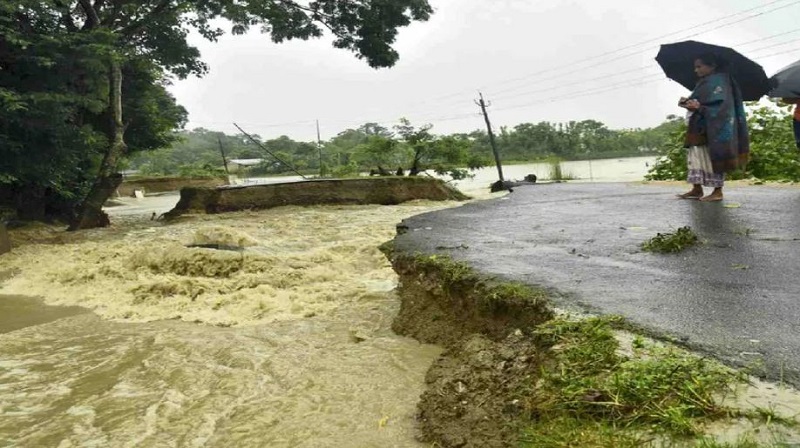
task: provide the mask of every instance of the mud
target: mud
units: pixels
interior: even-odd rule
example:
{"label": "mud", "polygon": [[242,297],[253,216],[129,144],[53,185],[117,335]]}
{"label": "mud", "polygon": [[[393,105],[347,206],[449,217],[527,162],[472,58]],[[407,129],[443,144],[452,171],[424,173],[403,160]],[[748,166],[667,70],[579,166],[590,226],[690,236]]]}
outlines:
{"label": "mud", "polygon": [[400,335],[411,336],[422,342],[440,344],[448,348],[425,375],[427,388],[418,405],[418,418],[422,441],[444,447],[506,447],[515,445],[519,436],[523,398],[526,390],[535,384],[542,358],[529,331],[554,316],[542,291],[525,286],[477,276],[469,267],[452,261],[445,257],[426,257],[395,253],[391,244],[381,246],[399,277],[400,310],[391,328]]}
{"label": "mud", "polygon": [[390,245],[385,245],[381,248],[387,255],[399,277],[398,291],[402,299],[400,311],[392,327],[398,334],[413,337],[423,342],[448,346],[474,334],[482,334],[493,340],[502,340],[516,329],[527,330],[554,317],[544,292],[524,285],[504,282],[474,275],[469,267],[445,258],[414,256],[393,253]]}
{"label": "mud", "polygon": [[135,190],[142,190],[146,194],[178,191],[186,187],[200,187],[211,188],[228,184],[227,178],[223,177],[155,177],[153,178],[136,178],[123,181],[117,191],[119,195],[128,197],[133,196]]}
{"label": "mud", "polygon": [[426,375],[427,388],[418,405],[418,415],[423,441],[447,447],[472,447],[501,448],[517,445],[523,419],[525,393],[536,381],[539,366],[542,360],[534,343],[517,330],[502,341],[495,342],[482,335],[474,334],[464,339],[447,350],[433,365]]}
{"label": "mud", "polygon": [[0,255],[9,252],[11,249],[11,244],[6,227],[5,222],[0,222]]}

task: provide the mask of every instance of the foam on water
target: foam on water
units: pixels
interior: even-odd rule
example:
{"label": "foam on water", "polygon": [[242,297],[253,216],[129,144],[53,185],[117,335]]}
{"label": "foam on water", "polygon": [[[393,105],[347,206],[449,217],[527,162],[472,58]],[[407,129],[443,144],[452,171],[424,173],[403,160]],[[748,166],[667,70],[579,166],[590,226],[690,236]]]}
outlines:
{"label": "foam on water", "polygon": [[[89,308],[106,318],[138,322],[171,319],[231,326],[286,320],[327,313],[345,301],[357,300],[374,290],[375,286],[393,284],[395,276],[377,246],[393,237],[395,224],[404,218],[424,211],[456,204],[419,203],[391,207],[369,206],[301,208],[288,207],[256,213],[248,212],[199,217],[170,225],[123,231],[96,232],[91,239],[56,245],[49,244],[25,245],[4,256],[2,267],[21,271],[0,287],[0,294],[39,295],[50,305],[76,305]],[[185,246],[192,244],[215,244],[243,248],[239,252]]]}
{"label": "foam on water", "polygon": [[[0,446],[118,446],[416,447],[414,413],[428,367],[441,349],[394,335],[389,327],[400,303],[392,290],[398,280],[377,246],[393,237],[397,222],[412,215],[457,203],[418,203],[398,206],[286,208],[261,212],[192,217],[171,225],[141,220],[117,228],[70,234],[41,235],[53,244],[22,245],[0,259],[0,269],[19,272],[0,287],[0,294],[40,295],[46,303],[88,307],[98,314],[71,314],[0,334]],[[216,244],[241,248],[233,251],[186,247],[191,244]]]}

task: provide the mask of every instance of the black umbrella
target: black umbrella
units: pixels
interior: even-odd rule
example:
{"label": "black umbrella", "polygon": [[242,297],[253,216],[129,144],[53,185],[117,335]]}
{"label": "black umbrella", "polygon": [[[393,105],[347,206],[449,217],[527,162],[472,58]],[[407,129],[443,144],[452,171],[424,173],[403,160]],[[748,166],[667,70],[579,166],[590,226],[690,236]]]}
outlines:
{"label": "black umbrella", "polygon": [[694,90],[697,80],[694,70],[694,61],[699,57],[706,54],[713,54],[725,64],[720,69],[731,74],[740,87],[744,101],[753,101],[757,100],[766,94],[772,86],[763,68],[758,64],[730,48],[713,45],[695,41],[686,41],[677,43],[662,45],[656,59],[668,77],[690,90]]}
{"label": "black umbrella", "polygon": [[781,70],[770,79],[775,87],[767,95],[771,97],[792,98],[800,98],[800,61],[798,61]]}

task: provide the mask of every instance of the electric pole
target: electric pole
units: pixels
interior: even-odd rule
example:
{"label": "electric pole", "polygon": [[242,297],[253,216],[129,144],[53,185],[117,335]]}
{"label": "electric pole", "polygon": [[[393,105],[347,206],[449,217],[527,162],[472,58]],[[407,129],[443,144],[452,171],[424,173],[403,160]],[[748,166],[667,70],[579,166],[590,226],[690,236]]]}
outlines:
{"label": "electric pole", "polygon": [[221,137],[218,137],[219,147],[223,162],[226,174],[230,175],[226,157],[224,152],[224,148],[221,139]]}
{"label": "electric pole", "polygon": [[306,176],[301,173],[291,164],[286,162],[281,159],[271,151],[265,147],[262,143],[258,141],[252,136],[245,131],[237,124],[233,123],[236,128],[251,141],[259,147],[265,152],[271,156],[277,161],[287,167],[288,167],[303,179],[306,180]]}
{"label": "electric pole", "polygon": [[320,130],[319,124],[319,120],[316,120],[317,142],[318,150],[319,154],[319,158],[320,176],[321,178],[325,176],[324,166],[323,161],[322,146]]}
{"label": "electric pole", "polygon": [[500,182],[503,183],[505,182],[500,158],[497,148],[494,135],[492,129],[491,125],[486,108],[488,107],[485,102],[481,92],[479,92],[480,100],[475,102],[480,107],[486,123],[490,142],[493,151],[496,164],[498,172]]}

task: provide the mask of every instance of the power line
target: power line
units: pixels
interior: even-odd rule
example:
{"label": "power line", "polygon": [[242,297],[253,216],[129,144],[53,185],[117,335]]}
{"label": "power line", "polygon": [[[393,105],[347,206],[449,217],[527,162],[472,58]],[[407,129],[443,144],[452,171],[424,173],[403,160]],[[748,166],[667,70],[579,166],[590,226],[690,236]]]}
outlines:
{"label": "power line", "polygon": [[745,42],[738,44],[732,46],[737,47],[745,46],[750,44],[768,40],[794,33],[800,32],[800,28],[784,32],[758,39]]}
{"label": "power line", "polygon": [[764,59],[772,57],[778,56],[795,52],[800,52],[800,47],[791,49],[779,52],[770,54],[763,56],[759,56],[760,59]]}
{"label": "power line", "polygon": [[795,39],[763,47],[756,49],[750,51],[753,52],[753,53],[768,49],[774,48],[782,46],[800,41],[800,38],[797,39]]}
{"label": "power line", "polygon": [[[636,69],[632,69],[617,73],[607,74],[592,78],[576,80],[564,85],[522,92],[513,96],[520,96],[568,87],[574,85],[612,78],[642,70],[646,70],[651,67],[646,66]],[[793,2],[728,23],[690,35],[692,37],[758,17],[799,4],[800,0]],[[601,54],[581,61],[584,63],[608,55],[632,48],[672,35],[679,34],[695,27],[677,31]],[[787,0],[776,0],[769,3],[707,22],[706,24],[717,23],[734,17],[778,4]],[[297,125],[312,125],[312,119],[294,122],[266,124],[249,123],[262,128],[271,127],[287,127]],[[652,50],[649,48],[632,53],[605,60],[581,69],[584,70],[607,64],[611,62],[646,52]],[[800,31],[800,29],[796,29],[741,43],[736,46],[741,46],[772,39]],[[432,118],[418,118],[420,119],[446,121],[468,117],[474,115],[469,113],[451,116]],[[369,122],[384,123],[397,121],[377,120],[365,118],[358,120],[349,120],[345,123],[358,123]],[[752,50],[754,52],[789,44],[800,39],[784,42]],[[788,53],[796,50],[792,49],[787,51],[770,54],[760,58],[766,58]],[[494,93],[500,93],[511,92],[522,87],[518,86],[513,88],[501,90]],[[554,67],[536,73],[544,73],[557,70],[563,67]],[[517,78],[504,82],[507,83],[530,78],[530,76]],[[222,124],[222,122],[196,121],[190,120],[194,123],[211,123]],[[545,78],[540,81],[564,77],[562,75],[557,75],[550,78]],[[462,93],[454,93],[440,98],[453,97]],[[408,115],[413,116],[413,114],[403,113],[398,113],[397,116]],[[498,98],[510,98],[502,95]]]}
{"label": "power line", "polygon": [[[622,55],[580,68],[581,70],[585,70],[602,66],[613,62],[642,54],[647,52],[656,50],[659,47],[651,47],[638,51]],[[560,78],[563,74],[556,74],[546,78],[536,80],[537,82],[541,82]],[[494,91],[495,94],[510,92],[520,88],[519,86],[515,87]],[[708,30],[694,35],[686,36],[686,38],[694,37],[701,34],[712,31]],[[800,4],[800,0],[789,5],[783,6],[785,7],[792,6],[796,4]]]}
{"label": "power line", "polygon": [[[649,43],[659,41],[667,37],[673,36],[710,25],[719,22],[753,11],[769,7],[787,0],[775,0],[767,4],[755,7],[726,16],[652,38],[641,42],[605,52],[598,55],[536,72],[531,74],[498,83],[502,85],[522,80],[530,79],[538,75],[555,71],[567,68],[572,68],[576,64],[582,64]],[[707,29],[682,37],[682,39],[686,39],[704,34],[746,21],[799,4],[800,1],[792,1],[791,3],[774,8],[767,11],[763,11],[732,22],[723,24],[713,28]],[[650,50],[650,48],[627,54],[622,57],[618,57],[603,61],[599,64],[595,64],[584,68],[589,68],[597,66],[626,57],[637,55]]]}
{"label": "power line", "polygon": [[[613,78],[625,75],[631,73],[651,70],[658,67],[653,65],[649,65],[632,69],[590,78],[584,78],[560,85],[516,93],[513,96],[523,96],[531,94],[545,92],[550,90],[567,88],[576,85],[593,82],[600,80]],[[791,40],[751,50],[753,53],[772,48],[778,47],[800,41],[800,38]],[[512,97],[512,95],[495,95],[494,100]],[[746,43],[759,42],[769,39],[767,38],[761,38]],[[792,32],[787,32],[770,37],[775,37],[785,35]],[[800,31],[800,29],[792,31],[793,32]]]}
{"label": "power line", "polygon": [[[552,90],[559,90],[577,85],[589,83],[601,80],[613,78],[637,72],[652,70],[658,67],[648,66],[622,71],[617,73],[596,77],[579,79],[568,83],[550,87],[546,87],[533,90],[516,93],[512,95],[504,95],[494,96],[494,100],[524,96],[536,93],[546,92]],[[654,75],[655,73],[649,74]]]}
{"label": "power line", "polygon": [[[241,122],[242,125],[250,125],[262,127],[286,127],[296,125],[306,125],[313,126],[315,120],[303,120],[299,121],[280,123],[269,123],[271,124],[248,122]],[[215,121],[193,120],[189,120],[190,122],[194,123],[219,124],[223,124],[230,125],[230,122],[226,121]]]}
{"label": "power line", "polygon": [[[501,111],[525,108],[537,105],[553,102],[559,100],[565,100],[576,99],[631,87],[637,87],[669,79],[664,77],[659,77],[655,79],[646,79],[647,77],[640,82],[632,84],[606,86],[605,88],[595,90],[591,90],[547,98],[538,101],[494,109],[497,111]],[[795,48],[783,51],[760,57],[764,58],[787,54],[795,52],[800,52],[800,48]]]}
{"label": "power line", "polygon": [[[652,75],[642,78],[637,82],[631,83],[628,81],[621,83],[614,84],[600,88],[586,90],[542,99],[534,102],[504,107],[496,109],[498,111],[509,110],[528,107],[530,106],[552,102],[557,100],[579,98],[617,90],[625,88],[648,84],[653,82],[667,80],[661,73],[657,75]],[[655,78],[652,76],[658,76]]]}
{"label": "power line", "polygon": [[[584,70],[597,67],[623,59],[657,49],[657,47],[654,47],[623,55],[581,68]],[[794,33],[800,32],[800,28],[769,36],[744,42],[734,45],[734,47],[738,47],[750,44],[772,39]],[[645,66],[638,69],[633,69],[623,72],[585,79],[569,84],[574,85],[583,82],[587,82],[619,76],[625,73],[648,69],[653,66]],[[506,98],[510,96],[496,95],[504,93],[513,92],[521,88],[520,86],[493,91],[494,98]],[[537,83],[559,79],[563,77],[563,74],[558,74],[545,78],[539,79]],[[518,94],[522,95],[539,92],[550,89],[540,89],[533,91],[528,91]],[[799,1],[761,14],[764,14],[796,4],[800,2]],[[752,50],[753,52],[772,47],[771,46]],[[785,45],[786,43],[773,45],[778,46]]]}
{"label": "power line", "polygon": [[232,124],[250,140],[271,156],[276,160],[292,170],[302,178],[305,179],[307,178],[301,173],[292,165],[284,161],[268,149],[260,142],[257,140],[235,123]]}
{"label": "power line", "polygon": [[[601,58],[668,37],[677,35],[703,26],[725,21],[729,19],[786,2],[788,0],[774,0],[769,3],[751,8],[686,28],[613,50],[576,62],[578,65]],[[774,12],[800,4],[800,0],[794,0],[787,4],[781,5],[765,11],[761,11],[743,18],[682,37],[685,39],[694,37],[760,17]],[[659,47],[651,47],[621,55],[610,59],[606,59],[581,68],[583,70],[599,67],[613,62],[642,54]],[[521,80],[530,79],[535,75],[557,71],[568,67],[572,69],[572,64],[565,64],[540,71],[533,74],[500,82],[499,86]],[[456,102],[451,100],[443,103],[440,100],[462,96],[462,92],[458,92],[420,102],[418,105],[429,104],[437,100],[436,105],[449,104]],[[775,38],[800,31],[800,29],[795,29],[786,32],[737,44],[737,46],[741,46]],[[524,86],[517,86],[491,92],[495,95],[513,92]],[[548,78],[538,79],[538,83],[561,78],[564,74],[556,74]],[[621,74],[607,74],[596,79],[613,78]],[[521,94],[537,93],[547,89],[529,91]],[[408,115],[418,107],[397,115]],[[374,121],[367,118],[358,121]],[[500,96],[501,99],[509,96]],[[464,101],[459,99],[458,102]]]}
{"label": "power line", "polygon": [[[558,89],[583,83],[621,76],[625,74],[640,71],[644,71],[657,67],[652,65],[636,68],[616,73],[608,74],[597,77],[585,78],[557,86],[546,88],[542,88],[530,91],[521,92],[513,95],[516,96],[522,96],[535,93],[538,93],[554,89]],[[774,35],[745,42],[736,45],[736,47],[772,39],[800,31],[799,29],[789,31],[780,33]],[[519,87],[492,92],[495,94],[494,98],[499,99],[512,97],[509,95],[496,95],[503,93],[516,91]],[[785,45],[800,39],[793,40],[760,48],[750,51],[754,52],[769,48]],[[539,80],[540,83],[548,80],[560,79],[562,75],[556,75],[549,78]],[[604,65],[608,62],[604,62],[585,68],[591,68],[597,66]],[[615,58],[611,61],[627,57],[628,55],[619,58]]]}
{"label": "power line", "polygon": [[[496,84],[500,86],[524,80],[536,79],[540,75],[569,68],[573,69],[575,64],[584,64],[604,57],[666,38],[710,25],[728,20],[738,16],[773,6],[788,0],[774,0],[766,4],[754,7],[689,27],[668,33],[633,44],[612,50],[584,59],[542,70],[526,75],[501,81]],[[787,4],[753,14],[735,21],[727,23],[711,28],[706,28],[699,32],[684,36],[683,39],[694,37],[760,17],[799,4],[800,1],[793,1]],[[586,69],[596,67],[651,51],[652,47],[609,59],[581,68]],[[431,99],[425,102],[432,102],[467,94],[463,91]],[[495,91],[494,94],[498,94],[516,90],[519,86]],[[553,79],[563,75],[555,75],[538,81]],[[487,85],[481,89],[490,89]]]}
{"label": "power line", "polygon": [[[658,73],[652,73],[640,78],[626,79],[612,84],[546,98],[535,102],[501,108],[499,111],[531,106],[555,101],[561,99],[571,99],[594,95],[605,92],[619,90],[626,87],[632,87],[666,79]],[[456,120],[478,116],[474,113],[464,113],[442,116],[429,111],[420,115],[406,114],[416,121],[427,121],[440,122]],[[579,80],[559,87],[566,87],[614,77],[623,75],[641,70],[646,70],[654,67],[645,66],[614,74],[608,74],[598,77]],[[353,119],[351,120],[332,120],[331,122],[347,125],[352,124],[361,124],[368,122],[384,125],[391,125],[396,123],[397,119]],[[300,121],[296,122],[271,124],[253,124],[261,127],[283,127],[296,123],[307,125],[311,121]],[[791,49],[758,57],[765,58],[791,53],[800,49]],[[544,92],[552,89],[545,88],[521,93],[516,96],[522,96],[527,94]],[[496,98],[509,98],[509,96],[501,96]],[[752,42],[765,40],[758,39]],[[758,50],[770,48],[770,46]],[[642,81],[632,83],[630,81]],[[405,114],[397,114],[399,117]],[[658,78],[653,79],[653,75]]]}

